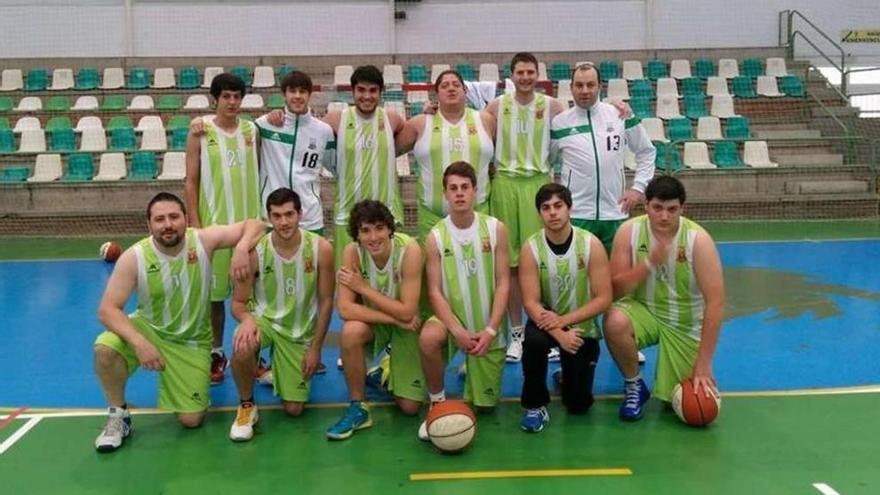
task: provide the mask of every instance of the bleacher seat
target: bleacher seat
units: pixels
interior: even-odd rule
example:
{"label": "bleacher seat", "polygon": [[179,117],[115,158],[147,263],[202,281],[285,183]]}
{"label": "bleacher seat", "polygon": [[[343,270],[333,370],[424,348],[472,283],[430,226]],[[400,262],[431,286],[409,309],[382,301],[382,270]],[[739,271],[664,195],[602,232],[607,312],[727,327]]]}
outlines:
{"label": "bleacher seat", "polygon": [[23,153],[37,153],[46,151],[46,139],[44,129],[28,129],[21,132],[18,152]]}
{"label": "bleacher seat", "polygon": [[412,104],[418,104],[419,106],[430,99],[428,91],[409,91],[406,95],[407,103]]}
{"label": "bleacher seat", "polygon": [[110,150],[121,150],[123,151],[135,149],[136,145],[136,135],[133,128],[116,128],[109,131],[111,136],[110,143]]}
{"label": "bleacher seat", "polygon": [[270,88],[275,86],[275,80],[274,71],[271,66],[255,66],[252,84],[253,88]]}
{"label": "bleacher seat", "polygon": [[664,60],[657,59],[653,59],[646,62],[645,70],[647,78],[655,81],[661,78],[669,77],[668,68]]}
{"label": "bleacher seat", "polygon": [[641,62],[639,61],[625,60],[623,63],[622,77],[629,81],[644,79],[644,76]]}
{"label": "bleacher seat", "polygon": [[675,79],[673,78],[664,77],[657,79],[657,87],[656,91],[657,97],[668,96],[676,98],[680,98],[681,97],[678,91],[678,87]]}
{"label": "bleacher seat", "polygon": [[132,90],[142,90],[150,87],[150,73],[149,69],[142,67],[134,67],[129,70],[127,89]]}
{"label": "bleacher seat", "polygon": [[740,116],[732,116],[726,120],[726,137],[730,139],[748,139],[751,137],[749,120],[747,118]]}
{"label": "bleacher seat", "polygon": [[757,76],[756,91],[758,95],[769,97],[780,97],[785,95],[779,91],[777,84],[777,80],[775,76]]}
{"label": "bleacher seat", "polygon": [[353,66],[349,65],[337,65],[334,69],[334,77],[333,84],[336,86],[350,86],[350,80],[354,70]]}
{"label": "bleacher seat", "polygon": [[628,100],[630,97],[627,80],[623,79],[618,78],[607,81],[607,98],[619,100]]}
{"label": "bleacher seat", "polygon": [[153,78],[152,88],[159,89],[170,89],[176,87],[175,73],[173,68],[167,67],[161,67],[163,68],[158,68],[154,71]]}
{"label": "bleacher seat", "polygon": [[177,129],[179,128],[188,129],[189,127],[191,118],[187,115],[179,114],[171,117],[168,121],[166,127],[169,130]]}
{"label": "bleacher seat", "polygon": [[23,182],[27,180],[30,173],[29,167],[25,166],[6,166],[0,175],[0,182]]}
{"label": "bleacher seat", "polygon": [[715,164],[710,161],[708,147],[705,142],[686,142],[684,145],[684,164],[687,168],[694,169],[713,169],[717,168]]}
{"label": "bleacher seat", "polygon": [[556,98],[563,104],[564,108],[570,108],[570,106],[573,102],[573,96],[571,92],[571,80],[567,79],[563,79],[558,82]]}
{"label": "bleacher seat", "polygon": [[545,63],[543,62],[539,62],[538,67],[538,80],[541,81],[548,81],[549,77],[547,67]]}
{"label": "bleacher seat", "polygon": [[213,67],[206,67],[203,76],[202,88],[210,88],[212,82],[214,77],[224,72],[224,67],[211,66]]}
{"label": "bleacher seat", "polygon": [[754,168],[773,168],[778,167],[778,164],[770,160],[768,148],[766,141],[747,141],[744,143],[743,162],[747,165]]}
{"label": "bleacher seat", "polygon": [[33,176],[29,177],[27,182],[51,182],[60,179],[62,175],[62,163],[60,154],[39,154],[36,158]]}
{"label": "bleacher seat", "polygon": [[656,112],[656,116],[664,120],[673,119],[681,116],[678,99],[670,96],[657,97]]}
{"label": "bleacher seat", "polygon": [[100,83],[98,69],[91,67],[80,68],[77,73],[75,81],[75,90],[94,90],[98,88]]}
{"label": "bleacher seat", "polygon": [[275,93],[270,95],[265,104],[267,109],[281,109],[285,108],[286,104],[284,96],[279,93]]}
{"label": "bleacher seat", "polygon": [[732,85],[733,93],[735,97],[740,98],[748,99],[757,97],[753,84],[753,79],[748,76],[738,76],[733,78]]}
{"label": "bleacher seat", "polygon": [[23,89],[23,75],[21,69],[4,69],[0,75],[0,91],[15,91]]}
{"label": "bleacher seat", "polygon": [[460,63],[455,65],[455,69],[462,77],[466,81],[474,81],[478,80],[478,74],[476,69],[473,64],[467,63]]}
{"label": "bleacher seat", "polygon": [[123,179],[126,175],[126,162],[124,153],[104,153],[100,156],[98,172],[93,178],[94,181],[117,181]]}
{"label": "bleacher seat", "polygon": [[252,86],[253,78],[252,73],[250,68],[242,65],[237,65],[232,67],[229,72],[239,77],[246,84],[244,85],[248,87]]}
{"label": "bleacher seat", "polygon": [[736,142],[730,141],[719,141],[714,143],[713,150],[712,161],[720,168],[736,168],[744,166],[741,160],[740,160]]}
{"label": "bleacher seat", "polygon": [[197,94],[195,95],[190,95],[187,99],[183,109],[194,109],[201,110],[210,108],[210,103],[206,95]]}
{"label": "bleacher seat", "polygon": [[739,69],[737,59],[726,58],[724,59],[719,59],[718,64],[718,77],[721,77],[725,79],[731,79],[735,77],[739,76]]}
{"label": "bleacher seat", "polygon": [[[162,171],[157,178],[159,180],[183,180],[186,175],[186,170],[185,153],[181,152],[167,152],[163,155],[162,164]],[[257,79],[255,75],[255,84]]]}
{"label": "bleacher seat", "polygon": [[656,154],[655,164],[657,169],[667,171],[679,171],[682,167],[681,158],[679,150],[677,146],[671,143],[655,142]]}
{"label": "bleacher seat", "polygon": [[681,79],[682,96],[687,96],[696,96],[694,95],[704,96],[703,83],[702,79],[695,77],[688,77],[688,78]]}
{"label": "bleacher seat", "polygon": [[629,102],[634,116],[641,119],[653,117],[655,116],[653,107],[651,104],[651,99],[648,97],[631,97]]}
{"label": "bleacher seat", "polygon": [[702,58],[695,61],[693,67],[693,76],[698,77],[705,80],[711,77],[716,76],[715,63],[710,59]]}
{"label": "bleacher seat", "polygon": [[189,130],[188,127],[180,127],[178,128],[169,129],[170,138],[169,149],[174,150],[185,150],[186,148]]}
{"label": "bleacher seat", "polygon": [[641,120],[641,123],[651,141],[668,142],[666,135],[663,121],[660,118],[646,118]]}
{"label": "bleacher seat", "polygon": [[792,97],[804,97],[806,94],[803,84],[800,78],[795,75],[788,75],[780,78],[780,87],[785,96]]}
{"label": "bleacher seat", "polygon": [[124,115],[116,115],[111,118],[106,127],[107,131],[112,131],[116,129],[123,128],[128,128],[133,129],[135,126],[130,116]]}
{"label": "bleacher seat", "polygon": [[88,95],[78,97],[71,109],[73,111],[94,111],[99,109],[99,103],[97,97]]}
{"label": "bleacher seat", "polygon": [[76,138],[74,130],[71,128],[57,128],[49,131],[50,141],[49,151],[70,152],[76,150]]}
{"label": "bleacher seat", "polygon": [[154,103],[153,98],[149,95],[138,95],[133,97],[128,107],[128,110],[137,111],[152,110],[154,107]]}
{"label": "bleacher seat", "polygon": [[79,119],[75,128],[77,132],[81,132],[86,129],[93,128],[103,129],[103,123],[100,117],[94,116],[84,116]]}
{"label": "bleacher seat", "polygon": [[788,75],[785,59],[776,57],[771,57],[766,59],[766,67],[765,72],[767,76],[778,77],[783,77]]}
{"label": "bleacher seat", "polygon": [[747,58],[740,61],[740,75],[746,77],[755,78],[764,74],[763,62],[757,58]]}
{"label": "bleacher seat", "polygon": [[26,116],[18,119],[14,127],[14,132],[18,133],[22,132],[26,130],[37,129],[41,129],[42,125],[39,118],[31,116]]}
{"label": "bleacher seat", "polygon": [[733,97],[729,95],[718,95],[713,97],[712,96],[710,111],[710,115],[726,119],[735,116],[734,104]]}
{"label": "bleacher seat", "polygon": [[129,180],[155,180],[157,173],[156,154],[151,151],[139,151],[132,154],[131,163],[131,172],[129,176]]}
{"label": "bleacher seat", "polygon": [[70,110],[71,105],[70,100],[68,96],[51,96],[47,101],[45,108],[46,111],[55,112],[66,112]]}
{"label": "bleacher seat", "polygon": [[496,82],[500,80],[500,75],[498,65],[493,63],[484,63],[479,65],[479,81]]}
{"label": "bleacher seat", "polygon": [[501,65],[500,73],[502,80],[506,79],[511,77],[511,64],[509,63],[505,63]]}
{"label": "bleacher seat", "polygon": [[433,64],[431,68],[430,77],[429,83],[433,84],[440,73],[451,68],[449,64]]}
{"label": "bleacher seat", "polygon": [[403,102],[395,101],[385,102],[384,106],[385,110],[396,113],[401,116],[405,114],[405,106]]}
{"label": "bleacher seat", "polygon": [[67,128],[68,129],[72,129],[72,122],[67,115],[62,115],[60,116],[54,116],[48,119],[46,123],[45,130],[50,131]]}
{"label": "bleacher seat", "polygon": [[603,82],[609,81],[610,79],[614,79],[621,78],[621,71],[620,66],[618,62],[614,60],[603,60],[599,65],[600,76]]}
{"label": "bleacher seat", "polygon": [[25,81],[24,91],[45,91],[48,86],[48,72],[42,68],[35,68],[28,71]]}
{"label": "bleacher seat", "polygon": [[290,64],[285,63],[278,67],[275,72],[276,76],[279,81],[285,76],[291,72],[295,71],[296,67]]}
{"label": "bleacher seat", "polygon": [[10,120],[6,117],[0,117],[0,129],[6,129],[10,128],[9,121]]}
{"label": "bleacher seat", "polygon": [[160,96],[155,108],[161,111],[175,111],[180,109],[183,104],[181,95],[171,94],[173,95],[164,95]]}
{"label": "bleacher seat", "polygon": [[87,181],[91,180],[94,174],[94,164],[92,155],[85,153],[76,153],[68,156],[68,160],[67,173],[63,176],[62,180],[67,181]]}
{"label": "bleacher seat", "polygon": [[669,76],[677,80],[681,80],[686,79],[692,77],[691,70],[690,62],[686,59],[673,59],[671,62]]}
{"label": "bleacher seat", "polygon": [[701,95],[688,95],[684,97],[685,116],[691,119],[698,119],[707,115],[708,114],[705,102],[705,97]]}
{"label": "bleacher seat", "polygon": [[383,66],[383,77],[386,87],[391,86],[398,87],[404,84],[403,69],[401,65],[395,64],[389,64]]}
{"label": "bleacher seat", "polygon": [[712,76],[707,79],[706,95],[710,97],[719,96],[726,96],[730,95],[726,78],[716,76]]}
{"label": "bleacher seat", "polygon": [[563,79],[570,79],[572,67],[566,62],[553,62],[550,66],[548,75],[551,81],[556,82]]}
{"label": "bleacher seat", "polygon": [[126,101],[124,95],[106,95],[102,100],[100,110],[107,112],[120,111],[125,110],[126,106]]}
{"label": "bleacher seat", "polygon": [[263,99],[261,95],[253,93],[244,96],[241,103],[241,108],[246,110],[251,109],[260,109],[264,108],[265,104]]}
{"label": "bleacher seat", "polygon": [[87,152],[101,152],[107,150],[107,143],[105,130],[103,128],[91,127],[90,128],[86,128],[81,131],[80,147],[80,151]]}
{"label": "bleacher seat", "polygon": [[689,140],[693,139],[693,134],[690,120],[686,118],[672,118],[667,121],[667,132],[668,136],[671,141]]}
{"label": "bleacher seat", "polygon": [[4,97],[0,97],[0,112],[7,112],[12,110],[14,106],[13,101],[11,97],[6,96]]}
{"label": "bleacher seat", "polygon": [[165,151],[167,148],[167,136],[164,128],[147,128],[142,132],[140,149],[148,151]]}
{"label": "bleacher seat", "polygon": [[[328,113],[333,111],[339,112],[344,111],[348,106],[348,104],[343,102],[329,102],[327,109]],[[411,94],[412,92],[408,93]]]}
{"label": "bleacher seat", "polygon": [[428,81],[428,77],[427,70],[425,66],[421,64],[411,64],[407,66],[406,73],[406,78],[408,82],[413,83],[424,83]]}
{"label": "bleacher seat", "polygon": [[123,69],[119,67],[109,67],[104,69],[100,88],[106,90],[122,89],[125,85],[125,77]]}
{"label": "bleacher seat", "polygon": [[720,121],[717,117],[708,116],[698,118],[696,138],[703,141],[714,141],[723,139]]}
{"label": "bleacher seat", "polygon": [[135,129],[139,132],[143,132],[147,129],[153,128],[164,129],[164,125],[161,117],[157,115],[146,115],[140,118]]}
{"label": "bleacher seat", "polygon": [[74,79],[73,70],[68,68],[60,68],[54,70],[52,76],[52,83],[48,90],[58,91],[71,90],[74,86]]}
{"label": "bleacher seat", "polygon": [[15,153],[15,136],[13,130],[6,128],[0,128],[0,153],[6,154],[7,153]]}
{"label": "bleacher seat", "polygon": [[646,79],[639,79],[635,80],[632,80],[630,84],[630,95],[633,97],[645,97],[654,98],[654,89],[652,84],[650,80]]}
{"label": "bleacher seat", "polygon": [[198,70],[195,66],[184,66],[179,71],[177,85],[179,89],[195,89],[199,87],[201,79],[200,78],[200,74]]}
{"label": "bleacher seat", "polygon": [[18,105],[15,109],[16,111],[25,112],[34,112],[42,110],[42,100],[38,97],[32,96],[28,96],[20,99]]}

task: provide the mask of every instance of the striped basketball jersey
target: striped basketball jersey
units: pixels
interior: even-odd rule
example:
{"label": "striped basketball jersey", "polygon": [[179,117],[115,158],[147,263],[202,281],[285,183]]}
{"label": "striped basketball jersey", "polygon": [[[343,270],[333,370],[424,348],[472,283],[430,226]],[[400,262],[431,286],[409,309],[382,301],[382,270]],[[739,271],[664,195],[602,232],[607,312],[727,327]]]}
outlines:
{"label": "striped basketball jersey", "polygon": [[184,247],[179,254],[171,258],[157,250],[152,236],[139,241],[133,248],[137,264],[137,288],[138,300],[136,309],[131,315],[141,317],[161,338],[171,341],[209,347],[212,337],[208,318],[209,298],[211,280],[211,261],[202,244],[195,229],[186,229]]}
{"label": "striped basketball jersey", "polygon": [[336,225],[347,225],[349,214],[355,203],[365,199],[378,200],[385,204],[398,222],[403,222],[403,212],[396,169],[396,164],[393,130],[386,111],[378,106],[373,115],[365,120],[358,114],[356,108],[352,106],[342,112],[337,137],[337,181],[336,188],[335,221]]}
{"label": "striped basketball jersey", "polygon": [[[679,229],[665,262],[658,264],[646,280],[637,289],[634,295],[635,299],[644,303],[659,320],[675,329],[686,333],[694,339],[700,340],[704,310],[704,300],[696,280],[693,264],[693,253],[696,236],[703,229],[696,223],[681,216]],[[633,220],[630,244],[632,252],[633,267],[648,257],[652,244],[656,242],[651,233],[647,216],[643,215]]]}
{"label": "striped basketball jersey", "polygon": [[472,109],[465,109],[465,115],[455,124],[448,122],[439,111],[425,118],[425,128],[421,136],[415,143],[413,151],[419,170],[418,200],[421,206],[441,217],[446,215],[448,206],[444,197],[442,181],[444,171],[451,163],[462,160],[472,165],[476,171],[478,194],[476,204],[481,205],[488,201],[490,188],[489,177],[489,165],[493,157],[494,148],[491,138],[483,127],[479,112]]}
{"label": "striped basketball jersey", "polygon": [[498,173],[513,177],[529,177],[550,173],[549,156],[550,130],[550,103],[545,95],[535,92],[534,99],[527,106],[520,105],[512,94],[502,95],[499,100],[496,131],[495,156],[495,163]]}
{"label": "striped basketball jersey", "polygon": [[264,235],[257,244],[256,249],[258,272],[254,288],[255,309],[253,315],[268,322],[271,328],[284,337],[297,342],[309,342],[314,334],[318,311],[318,261],[320,236],[300,228],[301,242],[295,255],[289,259],[282,257],[274,247],[271,234]]}
{"label": "striped basketball jersey", "polygon": [[[592,234],[579,228],[573,228],[573,238],[568,250],[562,255],[558,255],[551,250],[543,229],[531,236],[527,242],[538,267],[541,292],[541,301],[544,306],[559,315],[563,315],[583,306],[590,301],[590,292],[589,266]],[[584,330],[587,337],[598,339],[600,335],[594,318],[576,325]]]}
{"label": "striped basketball jersey", "polygon": [[400,300],[400,288],[402,277],[402,265],[408,244],[413,241],[412,237],[396,231],[391,240],[391,254],[383,267],[378,267],[368,251],[358,243],[356,244],[360,270],[362,278],[374,289],[393,299]]}
{"label": "striped basketball jersey", "polygon": [[256,127],[253,123],[243,119],[238,119],[238,127],[234,133],[228,133],[215,125],[212,117],[205,117],[204,122],[205,133],[201,138],[201,148],[199,196],[199,218],[202,226],[231,224],[253,218],[260,218],[260,201],[257,163]]}
{"label": "striped basketball jersey", "polygon": [[[439,222],[431,231],[441,259],[442,291],[455,316],[466,329],[475,332],[481,331],[489,324],[495,292],[495,248],[497,244],[497,233],[498,219],[476,212],[473,225],[466,229],[458,229],[448,216]],[[502,331],[493,341],[492,348],[506,347]]]}

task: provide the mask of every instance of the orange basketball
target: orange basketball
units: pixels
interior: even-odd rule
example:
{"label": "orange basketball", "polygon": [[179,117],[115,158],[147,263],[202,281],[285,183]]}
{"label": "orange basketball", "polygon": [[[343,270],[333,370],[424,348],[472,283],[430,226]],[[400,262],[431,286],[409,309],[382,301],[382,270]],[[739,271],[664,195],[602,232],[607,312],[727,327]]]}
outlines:
{"label": "orange basketball", "polygon": [[476,418],[470,407],[462,401],[448,400],[436,404],[429,410],[426,420],[427,431],[431,441],[437,449],[445,453],[458,453],[463,451],[471,445],[476,433]]}
{"label": "orange basketball", "polygon": [[672,396],[672,407],[680,419],[686,424],[699,427],[706,426],[713,422],[717,417],[720,412],[721,406],[721,400],[716,394],[710,393],[708,397],[702,391],[698,394],[694,394],[694,386],[691,379],[685,379],[674,388]]}
{"label": "orange basketball", "polygon": [[99,249],[99,255],[105,262],[112,263],[116,261],[122,253],[122,249],[116,242],[108,241],[101,245]]}

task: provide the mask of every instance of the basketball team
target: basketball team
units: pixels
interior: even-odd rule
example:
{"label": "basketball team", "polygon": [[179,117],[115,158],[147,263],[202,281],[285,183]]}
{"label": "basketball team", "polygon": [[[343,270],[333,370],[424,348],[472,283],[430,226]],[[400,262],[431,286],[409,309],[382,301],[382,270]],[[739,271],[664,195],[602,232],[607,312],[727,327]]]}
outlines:
{"label": "basketball team", "polygon": [[[414,415],[445,400],[444,375],[448,361],[463,352],[464,400],[479,412],[490,411],[500,400],[505,362],[522,362],[522,430],[537,433],[549,425],[548,361],[560,360],[561,369],[552,376],[568,414],[585,414],[593,404],[593,380],[602,337],[625,380],[619,416],[624,421],[638,421],[651,395],[668,402],[677,383],[691,377],[696,394],[717,394],[712,365],[725,303],[722,268],[714,242],[701,226],[681,215],[687,195],[679,179],[654,175],[655,150],[642,126],[624,103],[600,101],[599,67],[580,63],[571,73],[572,109],[536,90],[539,61],[530,53],[517,53],[511,61],[512,90],[494,99],[474,96],[494,92],[450,69],[435,77],[436,103],[410,119],[380,106],[385,87],[381,70],[371,65],[356,67],[351,77],[352,105],[317,118],[310,110],[311,78],[298,70],[287,74],[279,84],[286,106],[250,122],[239,114],[246,84],[232,73],[216,75],[210,87],[216,113],[192,121],[186,152],[185,200],[167,192],[155,195],[145,210],[150,235],[127,249],[117,261],[97,313],[106,330],[94,342],[95,369],[109,405],[108,421],[94,444],[100,453],[119,449],[133,429],[124,393],[127,379],[138,367],[159,372],[158,407],[175,412],[180,425],[193,429],[202,423],[209,405],[209,386],[223,381],[228,362],[241,400],[228,436],[234,441],[249,441],[260,416],[252,395],[256,380],[271,384],[287,415],[299,416],[309,398],[312,376],[325,370],[321,357],[334,307],[343,323],[338,346],[351,403],[325,437],[340,441],[373,424],[364,390],[369,382],[386,388],[403,414]],[[404,217],[395,157],[413,152],[417,194],[417,238],[400,232]],[[649,390],[639,371],[640,348],[659,345],[653,390]],[[322,175],[334,177],[333,225],[325,228],[320,184]],[[229,360],[223,352],[224,300],[231,298],[231,313],[238,322]],[[625,160],[634,161],[635,179],[626,186]],[[138,294],[136,311],[126,315],[124,308],[132,293]],[[629,219],[631,208],[642,202],[647,214]],[[272,368],[259,357],[267,348]],[[429,439],[423,421],[418,438]],[[381,364],[368,372],[368,359]]]}

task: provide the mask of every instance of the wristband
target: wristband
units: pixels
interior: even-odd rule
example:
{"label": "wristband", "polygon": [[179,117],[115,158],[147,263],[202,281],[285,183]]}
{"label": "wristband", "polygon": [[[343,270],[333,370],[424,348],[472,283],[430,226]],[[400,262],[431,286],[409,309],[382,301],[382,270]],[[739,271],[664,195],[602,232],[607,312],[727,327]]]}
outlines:
{"label": "wristband", "polygon": [[490,334],[493,338],[497,336],[497,331],[493,328],[492,327],[487,325],[484,330],[485,331]]}

